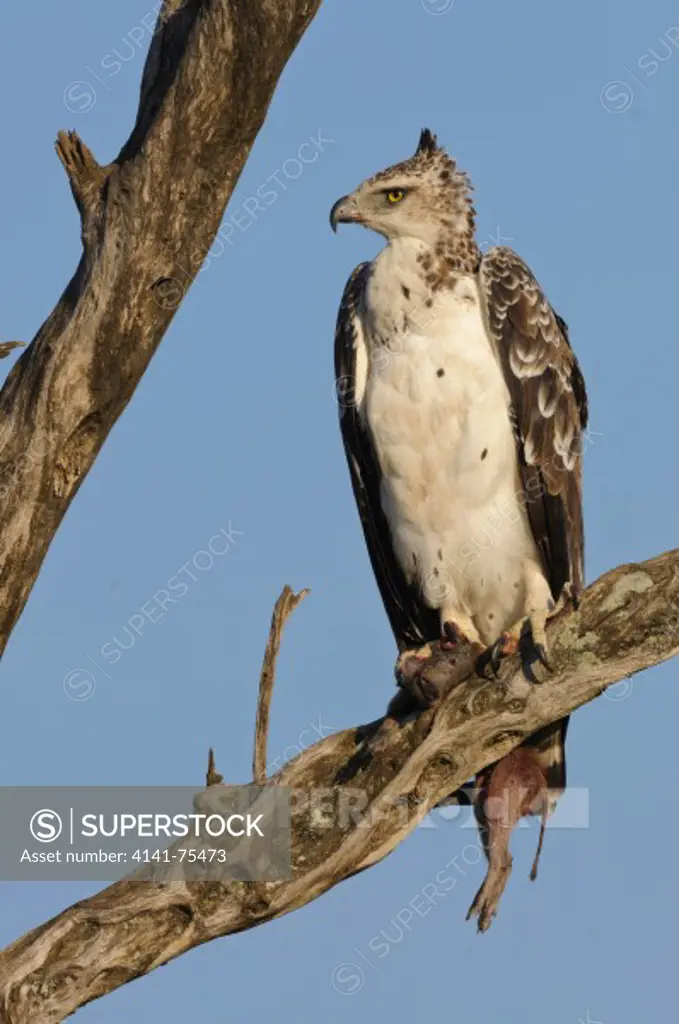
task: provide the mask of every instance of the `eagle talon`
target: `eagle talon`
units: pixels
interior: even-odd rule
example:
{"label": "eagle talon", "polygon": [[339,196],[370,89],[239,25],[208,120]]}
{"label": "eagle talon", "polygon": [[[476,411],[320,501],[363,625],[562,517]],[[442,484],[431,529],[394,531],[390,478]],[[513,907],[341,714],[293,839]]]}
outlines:
{"label": "eagle talon", "polygon": [[487,678],[486,670],[489,665],[495,678],[498,678],[503,658],[515,653],[517,649],[518,642],[511,632],[504,632],[498,637],[496,641],[485,650],[480,656],[477,661],[477,673],[484,678]]}
{"label": "eagle talon", "polygon": [[533,645],[538,660],[545,668],[549,672],[553,672],[553,667],[548,657],[547,647],[541,643]]}
{"label": "eagle talon", "polygon": [[485,649],[479,656],[476,662],[476,671],[479,676],[484,679],[488,679],[487,668],[490,667],[494,677],[498,679],[498,670],[501,658],[497,655],[497,640],[496,643]]}
{"label": "eagle talon", "polygon": [[448,620],[443,622],[442,629],[443,634],[440,640],[440,646],[442,650],[453,650],[460,646],[469,643],[469,639],[455,622]]}
{"label": "eagle talon", "polygon": [[545,628],[545,619],[541,616],[531,616],[526,619],[521,630],[520,649],[523,664],[528,668],[537,661],[549,672],[553,672],[553,667],[549,659],[549,651]]}
{"label": "eagle talon", "polygon": [[504,653],[502,643],[499,641],[493,645],[490,664],[495,678],[498,678]]}

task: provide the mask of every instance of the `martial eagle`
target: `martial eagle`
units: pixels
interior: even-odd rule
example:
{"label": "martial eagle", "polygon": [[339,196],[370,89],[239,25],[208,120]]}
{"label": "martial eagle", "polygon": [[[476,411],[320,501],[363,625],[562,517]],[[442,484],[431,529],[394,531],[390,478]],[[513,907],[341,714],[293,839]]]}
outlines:
{"label": "martial eagle", "polygon": [[[511,249],[499,246],[482,253],[475,239],[475,216],[469,179],[425,128],[414,156],[371,177],[332,206],[331,225],[353,221],[381,234],[388,243],[371,262],[357,266],[346,285],[339,312],[334,350],[341,430],[354,493],[374,573],[402,657],[437,640],[448,646],[466,641],[486,649],[485,664],[497,669],[502,656],[517,649],[521,637],[529,637],[538,658],[548,664],[545,623],[560,601],[576,598],[583,585],[583,524],[581,494],[582,435],[587,421],[586,388],[563,321],[554,311],[527,265]],[[534,736],[479,779],[481,793],[510,790],[503,812],[489,817],[478,800],[476,808],[489,861],[489,876],[471,908],[483,930],[490,924],[509,869],[508,828],[527,812],[548,815],[565,787],[566,718]]]}

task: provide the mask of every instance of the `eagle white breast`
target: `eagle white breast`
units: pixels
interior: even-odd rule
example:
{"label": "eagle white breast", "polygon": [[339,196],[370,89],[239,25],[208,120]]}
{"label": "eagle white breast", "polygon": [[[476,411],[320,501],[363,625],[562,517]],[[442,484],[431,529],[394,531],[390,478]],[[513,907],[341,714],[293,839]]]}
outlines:
{"label": "eagle white breast", "polygon": [[357,412],[371,436],[381,472],[380,499],[391,533],[395,555],[407,579],[419,587],[426,603],[446,617],[447,609],[463,610],[469,618],[466,628],[486,645],[521,618],[528,603],[547,605],[550,593],[526,513],[518,467],[508,389],[484,320],[476,276],[463,275],[432,299],[417,269],[415,244],[403,238],[386,247],[374,261],[359,314],[362,329],[357,340]]}

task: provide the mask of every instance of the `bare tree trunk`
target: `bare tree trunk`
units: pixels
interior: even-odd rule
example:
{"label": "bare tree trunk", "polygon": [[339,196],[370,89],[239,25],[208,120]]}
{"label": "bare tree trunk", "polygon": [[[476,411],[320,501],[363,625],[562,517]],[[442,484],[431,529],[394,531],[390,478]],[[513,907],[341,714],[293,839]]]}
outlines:
{"label": "bare tree trunk", "polygon": [[9,375],[0,395],[0,654],[23,608],[58,526],[108,434],[129,401],[189,285],[198,272],[216,234],[228,200],[263,121],[280,74],[322,0],[165,0],[145,66],[137,122],[116,160],[102,168],[76,133],[60,133],[56,148],[66,170],[81,217],[83,252],[78,268],[58,304]]}
{"label": "bare tree trunk", "polygon": [[[500,680],[485,683],[474,676],[470,662],[458,656],[439,655],[431,661],[439,688],[449,692],[437,706],[399,725],[387,719],[330,736],[289,762],[268,784],[290,787],[297,795],[292,824],[293,874],[291,880],[229,884],[181,881],[159,887],[148,882],[122,881],[71,907],[0,953],[0,1021],[5,1024],[55,1024],[75,1009],[206,941],[253,927],[301,907],[356,872],[369,868],[393,850],[434,806],[487,765],[501,758],[529,735],[600,695],[607,686],[679,653],[679,549],[639,565],[624,566],[605,575],[585,592],[580,610],[559,618],[548,628],[553,672],[542,684],[528,683],[515,657],[504,665]],[[285,616],[298,602],[286,589],[277,607],[262,675],[260,703],[270,697],[272,667]],[[317,796],[334,800],[330,824],[318,814]],[[211,751],[208,782],[219,784]],[[262,756],[262,729],[258,727],[258,765]],[[362,794],[361,813],[356,815],[356,793]],[[208,801],[218,788],[200,795]]]}

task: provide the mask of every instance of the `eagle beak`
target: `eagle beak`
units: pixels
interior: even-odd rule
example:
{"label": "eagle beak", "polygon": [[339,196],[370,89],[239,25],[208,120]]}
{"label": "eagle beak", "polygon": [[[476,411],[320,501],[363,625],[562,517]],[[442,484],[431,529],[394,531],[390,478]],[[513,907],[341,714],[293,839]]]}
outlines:
{"label": "eagle beak", "polygon": [[333,206],[330,213],[330,225],[336,233],[338,223],[355,222],[361,223],[362,218],[359,212],[357,203],[353,196],[344,196],[337,201]]}

